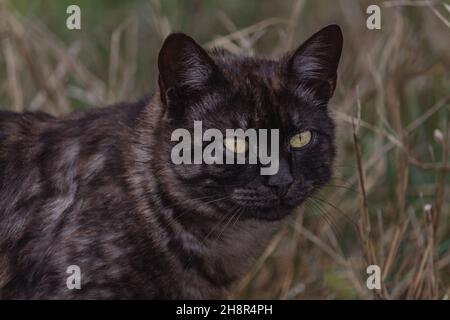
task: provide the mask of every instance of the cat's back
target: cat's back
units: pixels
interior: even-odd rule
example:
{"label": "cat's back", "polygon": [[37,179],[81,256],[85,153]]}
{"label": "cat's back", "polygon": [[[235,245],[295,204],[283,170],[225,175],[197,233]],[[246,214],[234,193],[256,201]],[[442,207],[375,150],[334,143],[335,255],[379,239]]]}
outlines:
{"label": "cat's back", "polygon": [[40,112],[36,113],[27,112],[25,113],[19,113],[8,111],[0,111],[0,159],[5,158],[6,154],[5,153],[7,148],[13,144],[22,142],[29,139],[33,136],[40,134],[44,130],[52,125],[58,119],[45,113]]}
{"label": "cat's back", "polygon": [[[55,274],[57,281],[64,279],[67,266],[73,264],[75,258],[83,261],[83,270],[97,276],[100,268],[104,274],[114,274],[119,261],[127,260],[124,256],[132,251],[120,250],[121,246],[130,246],[128,229],[135,228],[133,220],[124,225],[126,215],[129,210],[122,175],[124,171],[121,156],[128,137],[147,100],[134,104],[124,104],[75,113],[59,118],[41,113],[26,113],[0,112],[0,297],[34,297],[21,295],[31,291],[35,283],[46,287],[41,290],[43,296],[67,294],[65,285],[54,286],[44,281],[44,274]],[[86,283],[95,281],[85,276]],[[27,279],[27,283],[21,283],[22,279]]]}
{"label": "cat's back", "polygon": [[[19,235],[21,230],[17,226],[24,225],[41,212],[50,210],[42,210],[49,198],[67,194],[68,190],[75,181],[76,166],[79,161],[82,143],[87,143],[87,127],[93,128],[97,127],[97,131],[102,131],[101,126],[97,126],[97,121],[88,114],[81,113],[62,118],[57,118],[44,113],[17,113],[6,111],[0,111],[0,244],[12,234]],[[89,133],[92,137],[91,144],[98,144],[101,134],[95,135],[95,131]]]}
{"label": "cat's back", "polygon": [[[149,101],[150,95],[143,98],[133,103],[122,103],[105,107],[93,108],[83,111],[77,111],[61,117],[55,117],[43,112],[27,112],[21,113],[0,110],[0,148],[4,148],[8,145],[12,143],[30,140],[47,132],[57,132],[64,136],[77,135],[96,134],[97,131],[102,134],[109,133],[106,131],[111,130],[111,134],[120,132],[118,129],[133,127],[137,118]],[[89,132],[84,131],[89,129]]]}
{"label": "cat's back", "polygon": [[0,221],[8,214],[15,214],[26,208],[27,214],[32,211],[31,204],[39,206],[39,200],[54,195],[60,196],[69,192],[72,185],[81,183],[85,184],[96,177],[108,164],[110,170],[114,170],[118,156],[118,148],[125,136],[130,133],[140,111],[145,105],[145,100],[134,104],[123,104],[77,112],[59,118],[43,113],[17,113],[6,111],[0,111]]}
{"label": "cat's back", "polygon": [[147,103],[148,97],[135,103],[122,104],[76,112],[58,118],[42,112],[31,112],[19,113],[8,111],[0,111],[0,187],[4,183],[7,176],[22,172],[27,168],[23,165],[38,164],[43,160],[50,157],[63,159],[76,149],[94,147],[98,144],[114,144],[133,127],[137,117]]}
{"label": "cat's back", "polygon": [[34,157],[38,152],[40,145],[39,140],[43,133],[56,126],[57,119],[45,113],[18,113],[6,111],[0,111],[0,219],[8,210],[8,205],[13,199],[14,193],[17,197],[17,186],[25,187],[21,183],[30,171],[30,165],[35,162],[36,158]]}

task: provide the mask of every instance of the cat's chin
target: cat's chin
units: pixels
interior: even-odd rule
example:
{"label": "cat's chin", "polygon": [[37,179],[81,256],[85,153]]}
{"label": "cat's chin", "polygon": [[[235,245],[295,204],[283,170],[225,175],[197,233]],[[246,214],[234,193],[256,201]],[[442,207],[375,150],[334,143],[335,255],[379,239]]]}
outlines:
{"label": "cat's chin", "polygon": [[281,220],[286,217],[293,213],[295,209],[295,207],[278,207],[270,210],[265,211],[261,211],[257,213],[256,212],[255,218],[262,220],[273,221]]}
{"label": "cat's chin", "polygon": [[229,202],[226,205],[236,210],[241,213],[241,218],[268,220],[269,221],[280,220],[293,213],[297,207],[303,203],[307,196],[295,197],[279,197],[268,195],[264,197],[256,197],[252,199],[244,198],[239,196],[235,197]]}
{"label": "cat's chin", "polygon": [[270,206],[262,207],[254,206],[242,207],[242,213],[241,217],[244,219],[254,219],[270,221],[275,221],[280,220],[288,216],[294,212],[297,205],[283,204],[281,203],[275,206]]}

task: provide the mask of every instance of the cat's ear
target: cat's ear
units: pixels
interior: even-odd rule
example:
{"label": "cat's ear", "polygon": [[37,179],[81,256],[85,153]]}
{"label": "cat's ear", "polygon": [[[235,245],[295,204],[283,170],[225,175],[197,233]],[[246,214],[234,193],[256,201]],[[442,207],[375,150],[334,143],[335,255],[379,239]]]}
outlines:
{"label": "cat's ear", "polygon": [[343,38],[341,30],[338,25],[329,25],[313,35],[298,48],[288,61],[287,70],[289,79],[295,83],[295,87],[301,90],[310,90],[320,98],[329,99],[333,95],[336,84],[337,70],[341,54],[343,43]]}
{"label": "cat's ear", "polygon": [[188,95],[205,89],[208,83],[217,72],[217,68],[213,61],[206,51],[190,37],[181,33],[176,33],[168,36],[164,42],[158,56],[159,80],[160,91],[163,102],[165,102],[168,91],[172,89],[176,91],[180,91],[181,95]]}

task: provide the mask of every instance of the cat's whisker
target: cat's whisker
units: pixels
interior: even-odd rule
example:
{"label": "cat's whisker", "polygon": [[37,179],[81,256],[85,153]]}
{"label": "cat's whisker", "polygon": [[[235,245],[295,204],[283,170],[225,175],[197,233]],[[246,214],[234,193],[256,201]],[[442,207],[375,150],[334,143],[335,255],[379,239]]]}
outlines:
{"label": "cat's whisker", "polygon": [[[227,215],[222,216],[219,220],[204,237],[200,241],[201,244],[205,246],[206,242],[209,238],[214,232],[221,224],[221,223],[225,221],[227,217]],[[185,265],[185,269],[189,269],[189,266],[190,268],[192,262],[193,254],[191,254],[190,256],[189,254],[188,260]]]}
{"label": "cat's whisker", "polygon": [[309,199],[316,209],[320,211],[321,215],[318,216],[323,219],[324,219],[331,228],[333,232],[339,240],[339,241],[343,238],[342,233],[343,235],[343,231],[342,227],[338,226],[338,225],[331,214],[322,207],[317,201],[312,198]]}
{"label": "cat's whisker", "polygon": [[[216,199],[217,197],[217,195],[210,195],[206,196],[195,198],[190,199],[190,201],[196,201],[208,199]],[[174,201],[175,202],[171,205],[166,206],[159,208],[162,210],[170,209],[173,208],[178,205],[184,205],[184,204]],[[160,199],[160,193],[155,193],[148,199]],[[146,193],[146,195],[150,195],[150,193]],[[220,194],[219,196],[221,196]]]}
{"label": "cat's whisker", "polygon": [[319,201],[325,204],[326,204],[332,208],[333,208],[340,214],[348,221],[351,223],[352,227],[354,227],[356,231],[358,228],[357,223],[350,218],[347,214],[343,212],[340,208],[325,200],[312,195],[311,198],[317,201]]}
{"label": "cat's whisker", "polygon": [[221,240],[220,239],[220,238],[225,231],[229,224],[233,221],[236,216],[239,216],[237,215],[239,214],[236,213],[232,214],[230,218],[227,221],[222,229],[218,234],[215,239],[215,241]]}
{"label": "cat's whisker", "polygon": [[336,168],[348,168],[355,169],[356,171],[356,166],[352,164],[334,164],[332,165],[331,166],[331,167]]}
{"label": "cat's whisker", "polygon": [[[214,199],[213,199],[210,201],[208,201],[204,202],[205,205],[220,201],[226,200],[226,199],[230,197],[227,195],[228,196],[224,196],[217,198],[214,195]],[[178,219],[185,215],[186,214],[192,211],[193,210],[184,210],[178,215],[174,217],[174,219]],[[204,198],[199,198],[197,199],[193,199],[195,200],[206,199]],[[211,198],[213,197],[208,197]]]}
{"label": "cat's whisker", "polygon": [[330,184],[326,184],[321,187],[323,188],[341,188],[354,193],[356,194],[360,194],[360,192],[359,191],[352,188],[344,185]]}
{"label": "cat's whisker", "polygon": [[232,226],[234,227],[238,222],[240,218],[244,212],[244,208],[243,207],[239,207],[241,208],[238,208],[237,213],[238,211],[238,215]]}

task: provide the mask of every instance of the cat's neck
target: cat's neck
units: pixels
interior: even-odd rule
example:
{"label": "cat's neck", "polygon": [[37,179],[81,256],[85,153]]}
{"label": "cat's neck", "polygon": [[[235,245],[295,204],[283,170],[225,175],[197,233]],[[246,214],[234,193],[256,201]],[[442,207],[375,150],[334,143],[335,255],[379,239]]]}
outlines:
{"label": "cat's neck", "polygon": [[[263,252],[282,222],[278,221],[266,221],[254,219],[239,220],[231,214],[225,214],[223,219],[219,220],[195,219],[196,212],[184,213],[184,219],[170,220],[170,224],[178,238],[184,240],[177,242],[176,250],[184,251],[185,257],[181,264],[182,278],[187,280],[186,287],[195,279],[196,284],[202,284],[200,292],[203,298],[223,298],[237,281],[242,278],[248,272],[255,261]],[[207,287],[211,288],[210,295],[203,296]],[[171,216],[181,215],[179,211],[173,210]]]}

